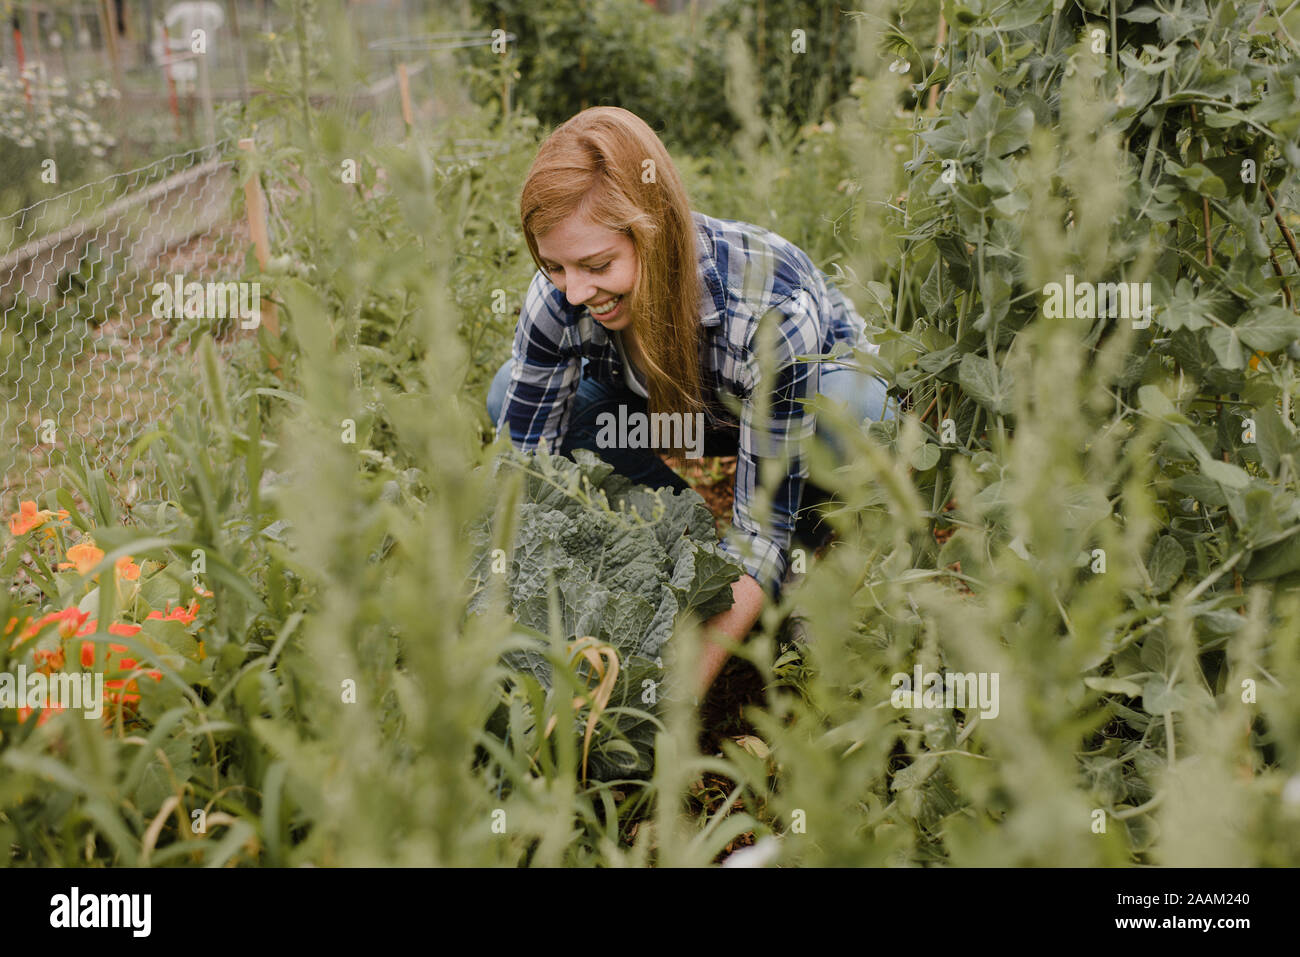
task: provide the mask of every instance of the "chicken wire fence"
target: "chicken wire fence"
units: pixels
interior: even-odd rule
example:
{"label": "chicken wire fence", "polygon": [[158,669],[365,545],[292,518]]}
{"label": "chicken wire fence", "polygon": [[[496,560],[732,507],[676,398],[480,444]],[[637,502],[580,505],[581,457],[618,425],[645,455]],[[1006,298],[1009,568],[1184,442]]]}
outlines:
{"label": "chicken wire fence", "polygon": [[[164,422],[174,403],[161,376],[168,361],[185,350],[183,296],[196,283],[204,289],[207,320],[214,305],[225,324],[212,327],[220,356],[228,360],[242,338],[257,334],[235,315],[242,305],[239,279],[251,240],[234,141],[227,140],[174,155],[43,200],[0,218],[0,421],[5,471],[3,499],[7,505],[45,490],[60,462],[82,457],[129,501],[161,497],[157,467],[147,455],[125,464],[135,442]],[[332,105],[367,125],[375,142],[399,142],[414,125],[432,129],[456,109],[454,85],[442,90],[447,51],[491,43],[491,34],[479,32],[406,38],[374,44],[373,83],[334,100]],[[451,139],[439,149],[438,162],[474,162],[500,153],[505,147],[490,139]],[[277,195],[269,197],[272,248]]]}
{"label": "chicken wire fence", "polygon": [[134,441],[164,419],[172,404],[160,378],[180,312],[159,309],[155,286],[164,283],[238,279],[248,234],[232,198],[238,185],[227,153],[234,144],[224,143],[180,153],[49,198],[0,219],[0,387],[5,395],[0,428],[7,451],[4,497],[30,497],[42,488],[54,467],[68,455],[84,455],[90,467],[99,468],[130,497],[157,491],[157,474],[148,460],[136,461],[127,475],[121,467]]}

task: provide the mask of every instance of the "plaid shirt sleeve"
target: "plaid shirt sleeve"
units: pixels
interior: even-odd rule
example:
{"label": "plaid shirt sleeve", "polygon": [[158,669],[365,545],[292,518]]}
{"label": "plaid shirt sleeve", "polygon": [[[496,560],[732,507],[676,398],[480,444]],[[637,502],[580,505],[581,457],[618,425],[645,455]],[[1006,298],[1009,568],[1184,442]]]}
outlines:
{"label": "plaid shirt sleeve", "polygon": [[[785,303],[771,309],[759,319],[758,325],[768,327],[771,345],[770,378],[763,382],[759,354],[761,331],[756,330],[741,380],[748,392],[741,409],[732,528],[720,547],[738,561],[771,597],[778,598],[788,565],[788,551],[808,469],[801,452],[815,431],[815,416],[801,404],[819,393],[819,362],[795,362],[793,357],[821,352],[817,301],[806,290],[800,290]],[[779,476],[774,486],[767,520],[761,523],[756,515],[761,460],[774,458],[779,464]],[[760,394],[769,402],[767,418],[760,420],[757,405]]]}
{"label": "plaid shirt sleeve", "polygon": [[514,447],[522,451],[533,451],[543,439],[553,451],[564,431],[581,376],[581,345],[575,324],[563,308],[563,295],[538,269],[526,292],[512,347],[513,375],[503,402],[501,418],[497,425],[498,435],[507,428]]}

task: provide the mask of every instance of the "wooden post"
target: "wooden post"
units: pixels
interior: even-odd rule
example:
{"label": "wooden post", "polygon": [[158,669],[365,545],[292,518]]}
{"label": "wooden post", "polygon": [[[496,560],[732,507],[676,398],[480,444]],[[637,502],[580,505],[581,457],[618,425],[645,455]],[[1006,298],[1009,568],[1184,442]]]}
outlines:
{"label": "wooden post", "polygon": [[156,22],[156,29],[161,31],[162,41],[164,50],[162,66],[167,84],[170,111],[173,117],[177,140],[181,139],[182,131],[176,86],[172,69],[172,53],[169,35],[163,20],[159,18]]}
{"label": "wooden post", "polygon": [[397,76],[401,102],[402,115],[408,133],[413,125],[413,118],[410,95],[408,71],[405,63],[399,63],[397,67]]}
{"label": "wooden post", "polygon": [[[260,269],[265,273],[269,260],[269,239],[267,230],[265,198],[258,177],[251,172],[245,181],[246,208],[249,227]],[[275,304],[269,301],[261,306],[261,320],[269,335],[278,339],[280,333]],[[251,138],[244,138],[239,141],[239,148],[252,156],[255,151],[255,141]],[[267,353],[268,367],[283,379],[283,372],[275,356]]]}
{"label": "wooden post", "polygon": [[105,46],[110,59],[115,88],[118,92],[118,98],[113,107],[116,119],[116,125],[121,151],[119,162],[128,162],[130,155],[130,139],[126,116],[127,93],[118,48],[117,22],[115,10],[111,9],[110,0],[100,0],[98,8]]}
{"label": "wooden post", "polygon": [[33,101],[31,86],[25,74],[25,68],[26,64],[21,29],[17,15],[15,15],[12,22],[12,26],[16,60],[19,73],[22,78],[24,89],[25,100],[29,109],[32,107]]}
{"label": "wooden post", "polygon": [[236,61],[239,73],[240,92],[242,102],[247,105],[249,98],[247,66],[247,61],[241,33],[238,15],[238,0],[229,0],[228,6],[234,46],[236,51]]}
{"label": "wooden post", "polygon": [[[937,38],[936,41],[936,52],[944,46],[947,32],[946,21],[941,12],[939,17]],[[938,83],[930,88],[927,107],[927,113],[933,113],[936,108],[940,89]],[[936,60],[936,69],[938,64]],[[923,63],[921,68],[924,69]]]}
{"label": "wooden post", "polygon": [[208,145],[216,144],[215,118],[211,90],[207,51],[205,46],[204,52],[197,55],[198,63],[198,86],[200,102],[204,121],[204,127]]}
{"label": "wooden post", "polygon": [[104,29],[106,49],[110,58],[116,88],[125,95],[124,82],[118,46],[117,23],[115,11],[110,7],[110,0],[101,0],[100,7],[101,23]]}

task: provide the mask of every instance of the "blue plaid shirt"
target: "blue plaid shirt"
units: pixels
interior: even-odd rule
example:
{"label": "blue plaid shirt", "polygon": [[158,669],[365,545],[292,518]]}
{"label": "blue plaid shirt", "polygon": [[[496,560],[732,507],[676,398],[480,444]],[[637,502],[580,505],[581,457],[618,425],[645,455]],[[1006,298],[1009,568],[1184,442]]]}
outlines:
{"label": "blue plaid shirt", "polygon": [[[734,416],[719,410],[726,394],[741,400],[732,526],[721,544],[770,595],[778,596],[788,565],[788,551],[807,470],[799,449],[815,432],[814,415],[800,404],[819,393],[820,362],[796,362],[794,357],[828,353],[840,343],[875,352],[864,336],[864,323],[844,296],[796,245],[761,227],[693,212],[698,238],[699,272],[705,291],[702,300],[700,360],[702,394],[710,403],[710,419],[737,424]],[[531,451],[543,440],[554,449],[565,430],[582,372],[581,359],[588,358],[587,375],[602,383],[627,388],[622,362],[610,335],[581,306],[574,307],[542,271],[537,270],[526,293],[513,345],[513,376],[504,400],[497,434],[507,427],[515,448]],[[755,514],[760,459],[769,457],[781,463],[766,522],[759,522]],[[760,327],[770,334],[772,382],[765,390],[769,403],[766,421],[759,421],[756,403],[761,383],[758,337]]]}

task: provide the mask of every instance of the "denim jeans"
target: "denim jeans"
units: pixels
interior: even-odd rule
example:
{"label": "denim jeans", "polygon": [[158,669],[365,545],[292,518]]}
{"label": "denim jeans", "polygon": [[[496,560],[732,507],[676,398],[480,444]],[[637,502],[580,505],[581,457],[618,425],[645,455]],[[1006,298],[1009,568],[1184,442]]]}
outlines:
{"label": "denim jeans", "polygon": [[[578,447],[593,451],[630,480],[654,488],[667,486],[679,491],[689,487],[688,483],[662,461],[656,450],[647,448],[600,448],[597,443],[599,415],[608,411],[617,418],[619,405],[626,405],[628,413],[647,411],[647,401],[629,390],[599,383],[584,375],[579,384],[566,433],[561,438],[559,453],[569,455]],[[825,363],[820,373],[820,394],[848,409],[860,424],[896,417],[896,403],[888,399],[886,383],[880,379],[839,364]],[[795,533],[798,540],[817,547],[826,535],[813,508],[829,499],[827,492],[809,483],[805,483]],[[738,428],[706,429],[702,453],[707,456],[737,455]],[[498,371],[488,391],[486,406],[492,421],[498,423],[511,377],[511,359],[507,359]],[[840,459],[844,452],[831,436],[818,428],[818,435]]]}

